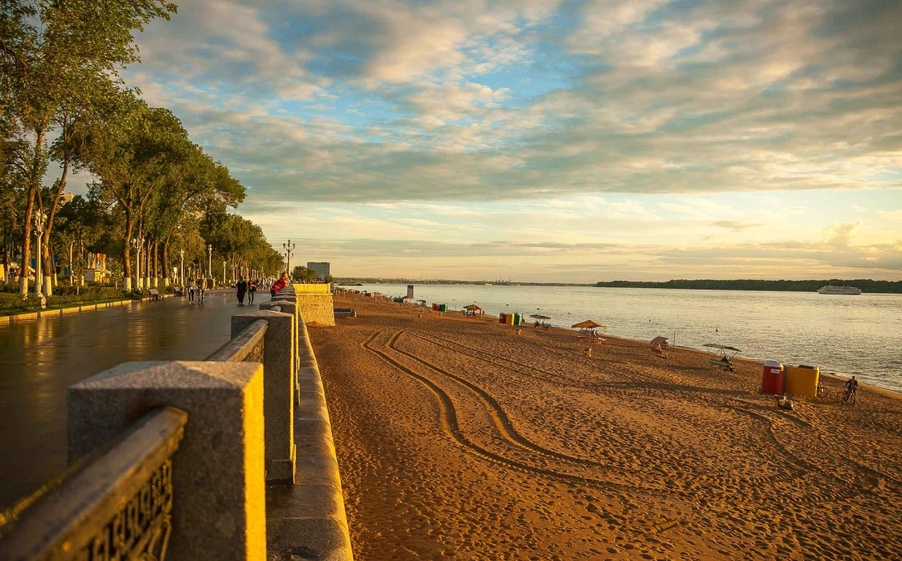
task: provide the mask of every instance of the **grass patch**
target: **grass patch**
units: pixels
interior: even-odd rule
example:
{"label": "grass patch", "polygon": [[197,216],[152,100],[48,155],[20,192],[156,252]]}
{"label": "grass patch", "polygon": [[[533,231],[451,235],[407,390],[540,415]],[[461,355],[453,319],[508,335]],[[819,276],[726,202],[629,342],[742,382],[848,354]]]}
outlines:
{"label": "grass patch", "polygon": [[[120,289],[104,287],[82,287],[76,295],[74,288],[66,287],[59,287],[60,293],[47,298],[47,309],[56,309],[131,299],[133,295]],[[24,300],[16,293],[0,293],[0,317],[30,312],[41,311],[40,300],[30,293],[28,299]]]}

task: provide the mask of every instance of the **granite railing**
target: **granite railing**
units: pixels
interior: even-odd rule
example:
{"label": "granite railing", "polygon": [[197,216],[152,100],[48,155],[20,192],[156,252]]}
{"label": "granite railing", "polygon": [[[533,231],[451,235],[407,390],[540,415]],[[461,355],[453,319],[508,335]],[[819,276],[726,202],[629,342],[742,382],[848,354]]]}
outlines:
{"label": "granite railing", "polygon": [[68,388],[68,442],[70,467],[59,477],[0,515],[0,561],[48,559],[303,560],[351,561],[353,557],[329,418],[318,367],[291,285],[256,311],[231,317],[231,339],[204,361],[126,362]]}

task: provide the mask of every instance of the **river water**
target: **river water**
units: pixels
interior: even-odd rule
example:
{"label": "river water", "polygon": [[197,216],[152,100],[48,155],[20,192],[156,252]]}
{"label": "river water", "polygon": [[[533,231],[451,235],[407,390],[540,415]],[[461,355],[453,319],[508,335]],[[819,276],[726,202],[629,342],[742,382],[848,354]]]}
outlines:
{"label": "river water", "polygon": [[[777,360],[785,364],[803,364],[817,366],[824,372],[846,376],[854,374],[865,383],[902,392],[902,294],[863,294],[859,296],[825,295],[814,293],[787,292],[688,290],[555,286],[461,285],[421,284],[415,285],[415,298],[448,305],[449,310],[459,311],[466,304],[477,303],[490,315],[502,313],[541,314],[552,317],[548,322],[557,327],[566,327],[588,318],[606,324],[609,335],[647,341],[658,335],[668,337],[679,346],[701,349],[709,342],[741,348],[740,356],[760,360]],[[351,289],[380,292],[388,296],[406,296],[407,284],[368,284]]]}

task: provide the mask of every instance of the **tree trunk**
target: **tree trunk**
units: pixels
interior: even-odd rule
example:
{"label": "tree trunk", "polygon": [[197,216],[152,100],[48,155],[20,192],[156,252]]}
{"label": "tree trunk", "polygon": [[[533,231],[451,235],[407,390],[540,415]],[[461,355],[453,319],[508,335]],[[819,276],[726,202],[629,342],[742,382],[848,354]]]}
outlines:
{"label": "tree trunk", "polygon": [[[52,262],[52,252],[50,242],[51,234],[56,213],[59,206],[59,202],[67,184],[67,175],[69,164],[69,157],[68,153],[64,158],[61,174],[55,194],[48,215],[47,223],[42,238],[42,249],[45,271],[53,271],[53,276],[55,281],[56,269]],[[51,283],[45,281],[45,296],[52,296],[52,288]]]}
{"label": "tree trunk", "polygon": [[159,247],[159,243],[155,240],[152,245],[153,249],[153,282],[154,288],[158,288],[159,276],[159,261],[158,257]]}
{"label": "tree trunk", "polygon": [[171,235],[170,233],[164,240],[161,248],[162,272],[164,287],[170,286],[171,282],[171,266],[169,257],[169,246]]}
{"label": "tree trunk", "polygon": [[4,235],[4,250],[3,255],[4,275],[3,280],[4,284],[8,283],[11,279],[9,271],[10,271],[10,260],[9,235]]}
{"label": "tree trunk", "polygon": [[130,260],[130,246],[134,225],[132,219],[130,207],[124,207],[126,223],[125,237],[122,256],[123,256],[123,280],[124,284],[123,287],[125,291],[129,291],[133,290],[131,279],[132,272]]}
{"label": "tree trunk", "polygon": [[[20,290],[23,298],[27,298],[28,291],[27,272],[31,249],[30,237],[32,230],[32,215],[34,211],[35,201],[41,182],[41,177],[38,176],[40,168],[41,153],[45,136],[45,131],[40,128],[36,130],[33,158],[31,165],[31,175],[29,178],[29,191],[26,212],[24,218],[22,263],[20,267]],[[36,261],[42,257],[36,255]],[[40,283],[40,278],[35,280]]]}

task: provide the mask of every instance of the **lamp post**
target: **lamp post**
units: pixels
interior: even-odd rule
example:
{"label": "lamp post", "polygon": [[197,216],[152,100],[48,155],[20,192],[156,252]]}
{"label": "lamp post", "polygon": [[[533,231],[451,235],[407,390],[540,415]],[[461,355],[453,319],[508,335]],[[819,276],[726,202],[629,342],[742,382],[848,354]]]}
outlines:
{"label": "lamp post", "polygon": [[184,258],[184,249],[180,249],[180,283],[183,289],[186,286],[185,281]]}
{"label": "lamp post", "polygon": [[143,243],[143,238],[134,238],[131,240],[133,246],[136,250],[136,260],[135,283],[135,289],[138,290],[142,288],[140,262],[141,250]]}
{"label": "lamp post", "polygon": [[44,223],[46,216],[42,210],[36,210],[34,213],[34,226],[36,237],[35,295],[39,300],[42,309],[46,307],[46,300],[42,290],[43,281],[41,257],[41,246],[42,234],[44,230]]}
{"label": "lamp post", "polygon": [[213,281],[212,283],[213,278],[212,271],[212,252],[213,248],[211,243],[207,245],[208,257],[208,262],[207,277],[209,286],[206,288],[212,289]]}
{"label": "lamp post", "polygon": [[283,249],[285,250],[286,258],[286,268],[290,278],[291,273],[290,264],[290,260],[294,250],[297,244],[292,244],[290,238],[287,243],[283,243]]}

